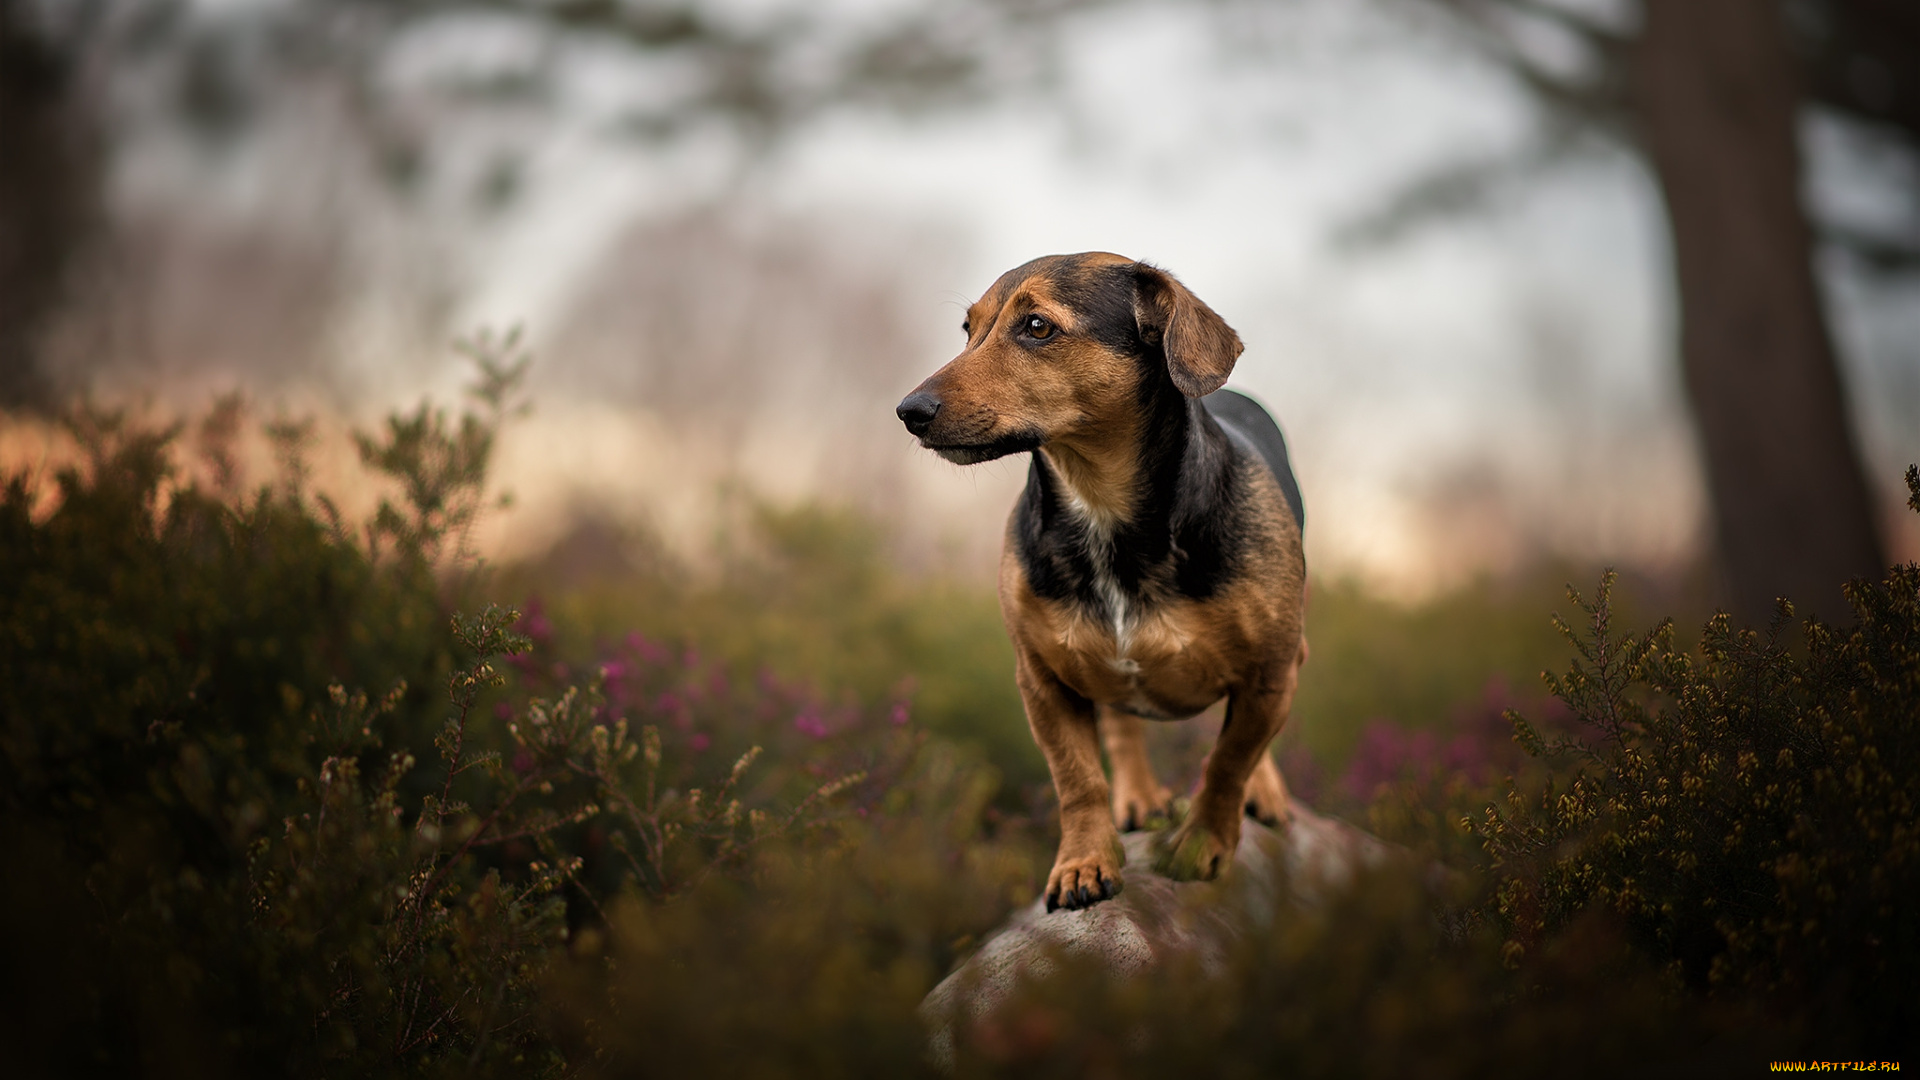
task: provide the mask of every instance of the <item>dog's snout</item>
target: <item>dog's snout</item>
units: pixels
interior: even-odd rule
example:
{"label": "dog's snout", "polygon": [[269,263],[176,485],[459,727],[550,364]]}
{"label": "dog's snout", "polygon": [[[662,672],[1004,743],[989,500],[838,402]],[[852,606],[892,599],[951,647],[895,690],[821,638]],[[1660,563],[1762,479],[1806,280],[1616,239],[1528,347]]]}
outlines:
{"label": "dog's snout", "polygon": [[901,401],[896,410],[898,416],[910,432],[917,437],[923,436],[930,427],[941,407],[941,401],[933,395],[922,391],[913,393]]}

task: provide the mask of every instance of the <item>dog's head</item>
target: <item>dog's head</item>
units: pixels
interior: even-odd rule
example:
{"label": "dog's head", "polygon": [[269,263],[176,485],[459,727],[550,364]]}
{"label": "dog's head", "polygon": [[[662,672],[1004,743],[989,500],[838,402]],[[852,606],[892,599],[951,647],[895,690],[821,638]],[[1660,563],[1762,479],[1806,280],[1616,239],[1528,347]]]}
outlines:
{"label": "dog's head", "polygon": [[1166,271],[1106,252],[1038,258],[1002,275],[965,315],[965,349],[900,402],[896,414],[923,445],[955,463],[971,464],[1037,448],[1055,440],[1105,437],[1117,430],[1130,430],[1142,409],[1143,392],[1165,382],[1187,397],[1202,397],[1224,385],[1243,346],[1235,331]]}

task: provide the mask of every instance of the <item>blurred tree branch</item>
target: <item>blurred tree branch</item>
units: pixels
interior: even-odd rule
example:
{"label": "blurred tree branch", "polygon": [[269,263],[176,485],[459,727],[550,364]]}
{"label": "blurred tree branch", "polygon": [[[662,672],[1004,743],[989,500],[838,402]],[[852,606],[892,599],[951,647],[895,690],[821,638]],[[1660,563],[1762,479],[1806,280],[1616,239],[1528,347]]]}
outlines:
{"label": "blurred tree branch", "polygon": [[851,105],[912,109],[957,104],[1045,80],[1048,37],[1021,33],[1102,0],[963,0],[899,5],[862,11],[835,4],[717,5],[690,0],[291,0],[202,15],[188,14],[177,0],[134,0],[122,16],[98,43],[111,53],[178,56],[174,97],[191,120],[230,131],[249,115],[245,101],[261,97],[293,72],[342,82],[362,116],[377,126],[395,95],[381,84],[383,66],[410,34],[484,22],[511,28],[537,44],[532,61],[511,75],[454,86],[455,95],[482,106],[539,99],[578,57],[572,47],[618,48],[630,59],[672,69],[675,85],[632,96],[628,131],[648,138],[671,137],[705,120],[722,120],[759,148],[828,110]]}
{"label": "blurred tree branch", "polygon": [[[1352,223],[1342,234],[1353,243],[1388,241],[1423,223],[1491,204],[1491,198],[1469,196],[1466,189],[1481,183],[1499,191],[1604,144],[1638,154],[1643,149],[1644,89],[1636,86],[1635,65],[1643,43],[1638,4],[1620,3],[1620,25],[1609,25],[1558,0],[1399,0],[1401,4],[1443,10],[1471,44],[1505,71],[1542,108],[1541,133],[1503,159],[1447,163],[1413,180],[1383,208]],[[1792,75],[1803,103],[1865,128],[1872,138],[1920,162],[1920,9],[1899,0],[1752,0],[1778,9],[1798,70]],[[1836,221],[1813,220],[1819,239],[1878,271],[1897,272],[1920,268],[1920,234],[1892,236]],[[1557,71],[1541,54],[1542,30],[1573,46],[1583,59],[1578,72]],[[1911,193],[1916,221],[1920,223],[1920,190]],[[1435,191],[1458,191],[1452,198],[1433,198]],[[1593,138],[1575,138],[1569,128]]]}
{"label": "blurred tree branch", "polygon": [[[651,77],[620,91],[602,133],[656,148],[697,134],[722,131],[741,164],[764,159],[789,133],[837,108],[925,111],[1045,83],[1052,73],[1047,25],[1101,0],[965,0],[879,5],[812,4],[720,5],[689,0],[258,0],[212,5],[180,0],[0,0],[0,147],[25,149],[0,159],[0,406],[46,407],[56,393],[38,357],[41,323],[60,304],[62,284],[94,222],[110,227],[98,178],[112,167],[107,151],[166,126],[212,160],[319,105],[354,141],[375,189],[406,199],[432,183],[470,185],[473,207],[496,213],[523,191],[524,161],[564,106],[559,96],[580,68],[614,56]],[[408,48],[476,29],[517,42],[505,58],[461,40],[423,61]]]}

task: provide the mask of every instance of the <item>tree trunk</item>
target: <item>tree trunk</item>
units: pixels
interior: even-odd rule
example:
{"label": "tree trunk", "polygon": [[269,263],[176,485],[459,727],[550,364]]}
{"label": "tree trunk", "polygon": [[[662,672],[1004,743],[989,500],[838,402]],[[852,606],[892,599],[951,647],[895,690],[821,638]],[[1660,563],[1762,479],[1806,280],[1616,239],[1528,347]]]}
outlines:
{"label": "tree trunk", "polygon": [[1681,320],[1681,362],[1702,449],[1724,584],[1734,613],[1756,623],[1768,618],[1778,595],[1832,619],[1846,612],[1837,587],[1853,577],[1881,574],[1885,565],[1814,269],[1812,241],[1801,197],[1797,130],[1798,76],[1775,0],[1647,0],[1633,75],[1634,111],[1670,220]]}
{"label": "tree trunk", "polygon": [[88,114],[75,99],[71,59],[39,33],[26,0],[0,0],[0,409],[50,405],[48,381],[36,363],[43,327],[64,297],[66,280],[94,219],[99,196],[97,164]]}

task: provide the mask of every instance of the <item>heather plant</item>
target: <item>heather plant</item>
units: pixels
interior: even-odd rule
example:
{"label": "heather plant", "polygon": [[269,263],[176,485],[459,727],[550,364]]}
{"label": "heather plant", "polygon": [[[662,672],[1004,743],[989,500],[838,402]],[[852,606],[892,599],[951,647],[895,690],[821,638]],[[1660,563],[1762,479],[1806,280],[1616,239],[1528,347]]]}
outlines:
{"label": "heather plant", "polygon": [[[5,725],[0,750],[0,830],[26,861],[0,885],[0,910],[12,925],[37,926],[31,947],[10,955],[6,979],[30,1005],[6,1018],[29,1035],[8,1040],[25,1072],[167,1072],[169,1063],[197,1062],[209,1072],[282,1066],[321,1008],[292,1007],[299,987],[269,975],[276,949],[252,933],[249,850],[302,805],[311,715],[333,684],[433,686],[453,667],[453,643],[442,634],[441,585],[419,560],[376,560],[318,517],[296,480],[242,495],[223,449],[234,427],[232,404],[223,404],[199,433],[216,466],[211,487],[184,477],[171,452],[182,428],[142,425],[121,412],[81,406],[67,418],[82,457],[53,476],[50,503],[25,474],[9,477],[0,508],[0,705]],[[386,723],[409,733],[426,729],[434,708],[429,696],[412,689],[386,699]]]}
{"label": "heather plant", "polygon": [[[398,492],[361,528],[305,483],[310,426],[281,420],[269,432],[283,465],[277,482],[244,494],[231,448],[240,425],[238,399],[225,399],[193,433],[214,480],[188,479],[172,454],[185,427],[146,428],[123,414],[82,408],[70,420],[85,459],[58,474],[50,508],[26,476],[11,477],[0,509],[4,731],[0,830],[20,869],[0,883],[0,919],[35,928],[0,964],[19,1007],[3,1015],[21,1074],[345,1075],[560,1074],[613,1050],[613,1042],[557,1043],[553,964],[650,911],[687,909],[681,899],[817,886],[817,861],[842,856],[864,835],[906,836],[921,862],[978,883],[937,905],[918,900],[885,929],[841,942],[864,955],[911,951],[910,971],[934,971],[998,918],[1035,871],[1015,835],[983,849],[975,833],[991,784],[975,757],[926,743],[901,699],[869,707],[768,675],[743,682],[724,667],[636,635],[572,667],[540,642],[541,618],[489,606],[472,618],[454,614],[483,584],[462,566],[459,533],[484,504],[485,462],[521,365],[484,362],[477,409],[454,422],[427,406],[359,439],[367,465],[394,478]],[[923,810],[943,823],[914,832]]]}
{"label": "heather plant", "polygon": [[703,551],[707,565],[694,566],[659,543],[588,518],[546,558],[501,568],[497,588],[548,621],[548,656],[574,659],[610,653],[609,645],[635,634],[677,654],[696,649],[702,666],[712,663],[763,681],[831,688],[846,698],[823,703],[829,710],[856,703],[885,709],[910,698],[916,723],[939,738],[976,746],[1002,781],[1000,809],[1019,813],[1031,792],[1047,788],[1047,769],[1032,741],[1011,675],[1013,659],[992,588],[931,575],[910,574],[896,566],[879,523],[844,508],[811,504],[780,506],[737,492],[712,544]]}
{"label": "heather plant", "polygon": [[[1909,902],[1920,882],[1920,566],[1906,563],[1878,582],[1855,581],[1845,589],[1856,623],[1842,630],[1808,619],[1797,643],[1787,639],[1793,611],[1785,601],[1767,632],[1738,629],[1723,614],[1708,622],[1696,654],[1675,649],[1670,622],[1638,636],[1613,627],[1609,577],[1591,602],[1574,597],[1588,618],[1583,632],[1562,626],[1579,659],[1549,684],[1581,726],[1576,735],[1547,739],[1516,714],[1516,738],[1554,768],[1547,784],[1515,789],[1472,824],[1495,864],[1498,889],[1487,910],[1515,957],[1538,948],[1591,911],[1608,910],[1625,922],[1636,945],[1674,984],[1709,998],[1758,999],[1810,1035],[1860,1048],[1899,1047],[1920,1027],[1920,931]],[[1908,470],[1913,508],[1920,511],[1920,472]]]}
{"label": "heather plant", "polygon": [[[487,739],[481,698],[508,682],[495,663],[528,652],[532,642],[511,630],[520,613],[491,606],[479,616],[454,618],[454,636],[469,659],[449,680],[450,715],[434,740],[439,758],[428,793],[409,800],[401,781],[423,767],[405,747],[387,751],[378,730],[401,689],[373,708],[365,697],[332,687],[330,707],[316,714],[309,736],[327,751],[312,776],[296,783],[310,806],[251,847],[249,866],[254,927],[291,969],[278,974],[288,982],[319,979],[307,994],[322,1004],[308,1051],[325,1066],[367,1074],[395,1064],[534,1074],[561,1068],[565,1061],[544,1035],[535,1006],[547,955],[571,936],[562,889],[571,887],[596,909],[599,899],[634,893],[658,901],[690,891],[715,872],[742,871],[755,851],[827,822],[827,805],[866,779],[862,772],[834,777],[779,813],[737,797],[759,748],[742,755],[713,789],[679,795],[662,781],[676,771],[653,725],[635,731],[608,706],[605,669],[594,683],[508,708],[492,723],[508,737]],[[580,830],[589,824],[618,856],[602,888],[586,891]],[[323,977],[310,964],[315,955],[333,958]]]}
{"label": "heather plant", "polygon": [[941,742],[927,742],[906,774],[872,805],[752,852],[741,873],[709,875],[669,904],[628,893],[608,907],[606,922],[581,935],[553,970],[550,1017],[558,1037],[591,1076],[909,1076],[932,1074],[917,1008],[924,993],[1002,921],[1009,910],[1032,902],[1051,851],[1038,835],[980,828],[995,786],[975,756]]}
{"label": "heather plant", "polygon": [[[595,809],[591,803],[531,799],[565,773],[558,761],[520,773],[498,769],[498,757],[471,753],[468,728],[479,692],[495,680],[491,661],[514,642],[504,634],[507,617],[493,609],[478,618],[456,620],[456,639],[474,658],[450,677],[451,715],[439,737],[438,789],[415,800],[402,786],[422,765],[405,746],[387,751],[382,730],[405,686],[375,705],[335,684],[307,730],[307,739],[322,756],[310,775],[297,777],[292,809],[279,828],[254,840],[248,853],[249,936],[263,963],[262,981],[283,997],[287,1019],[308,1019],[312,1031],[287,1050],[294,1071],[343,1069],[368,1075],[397,1064],[423,1066],[459,1059],[473,1072],[501,1064],[532,1074],[557,1064],[528,1023],[534,971],[546,946],[565,936],[564,909],[554,892],[577,872],[579,859],[556,850],[554,833]],[[516,838],[540,846],[546,857],[478,871],[474,854]],[[457,781],[475,769],[492,780],[486,804],[476,807],[456,796]],[[578,725],[566,725],[565,759],[601,762]]]}
{"label": "heather plant", "polygon": [[[363,463],[400,487],[403,502],[384,497],[366,528],[369,552],[378,555],[385,540],[397,553],[436,563],[446,556],[470,557],[469,531],[486,504],[486,473],[499,431],[506,420],[529,407],[517,397],[531,362],[517,327],[503,334],[481,333],[455,347],[476,365],[480,378],[468,391],[473,405],[455,425],[443,411],[424,401],[410,414],[390,414],[381,435],[357,431],[353,437]],[[502,509],[511,503],[510,496],[500,495],[493,505]]]}

